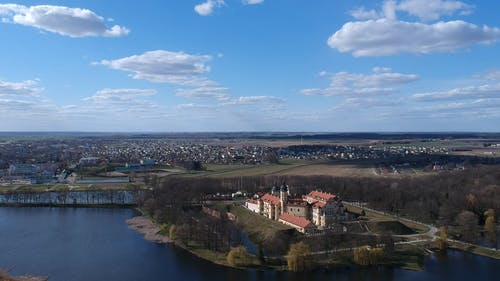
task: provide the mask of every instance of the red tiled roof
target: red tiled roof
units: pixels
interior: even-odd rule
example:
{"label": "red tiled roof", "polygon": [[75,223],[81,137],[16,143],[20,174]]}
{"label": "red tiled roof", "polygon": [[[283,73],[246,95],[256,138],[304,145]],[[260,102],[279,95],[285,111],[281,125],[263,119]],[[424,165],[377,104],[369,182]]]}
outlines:
{"label": "red tiled roof", "polygon": [[302,199],[292,199],[287,202],[287,205],[296,206],[307,206],[307,202]]}
{"label": "red tiled roof", "polygon": [[299,217],[293,215],[288,213],[284,213],[280,215],[279,219],[298,227],[305,228],[312,227],[314,226],[309,220]]}
{"label": "red tiled roof", "polygon": [[265,202],[271,203],[271,204],[275,205],[279,205],[280,203],[280,198],[276,196],[272,195],[268,193],[267,193],[260,198]]}
{"label": "red tiled roof", "polygon": [[324,201],[333,200],[337,198],[337,196],[329,193],[327,193],[316,191],[311,191],[307,196],[311,197],[315,199]]}
{"label": "red tiled roof", "polygon": [[321,208],[325,207],[326,204],[324,202],[318,201],[312,204],[313,209],[314,208]]}

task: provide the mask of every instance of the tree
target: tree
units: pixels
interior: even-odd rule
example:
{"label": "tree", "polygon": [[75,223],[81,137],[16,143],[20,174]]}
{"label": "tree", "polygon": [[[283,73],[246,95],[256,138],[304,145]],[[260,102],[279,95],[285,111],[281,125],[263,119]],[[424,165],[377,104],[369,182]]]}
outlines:
{"label": "tree", "polygon": [[288,253],[286,257],[287,261],[288,269],[295,272],[308,270],[312,268],[312,264],[310,255],[311,253],[310,246],[303,242],[299,242],[291,245]]}
{"label": "tree", "polygon": [[279,158],[275,151],[271,151],[267,153],[266,153],[263,159],[264,159],[265,162],[269,162],[270,163],[275,164],[279,163]]}
{"label": "tree", "polygon": [[457,217],[456,221],[459,226],[459,230],[461,235],[464,240],[469,242],[473,242],[475,241],[477,236],[478,218],[473,212],[469,211],[462,211]]}
{"label": "tree", "polygon": [[484,227],[486,232],[495,232],[496,227],[495,226],[495,211],[492,209],[488,209],[484,214],[486,218]]}
{"label": "tree", "polygon": [[473,211],[476,207],[477,202],[477,198],[476,196],[472,194],[468,194],[466,197],[467,205],[467,209],[471,211]]}
{"label": "tree", "polygon": [[440,250],[445,250],[447,247],[447,235],[448,237],[447,229],[445,226],[441,226],[439,230],[439,238],[437,241],[437,248]]}
{"label": "tree", "polygon": [[247,251],[247,250],[244,246],[240,246],[231,249],[227,256],[227,262],[232,266],[247,266],[251,264],[251,258]]}
{"label": "tree", "polygon": [[486,237],[489,241],[494,242],[496,241],[496,228],[495,217],[495,213],[494,209],[488,209],[484,214],[486,217],[484,228],[486,233]]}
{"label": "tree", "polygon": [[384,250],[385,254],[389,255],[393,253],[394,252],[395,244],[394,240],[391,234],[387,233],[383,233],[379,238],[379,243],[384,245]]}
{"label": "tree", "polygon": [[384,249],[382,248],[373,248],[368,246],[365,246],[354,249],[353,255],[353,259],[356,264],[363,265],[375,265],[379,263],[384,255]]}
{"label": "tree", "polygon": [[169,238],[172,242],[173,241],[176,239],[176,229],[177,229],[175,225],[171,225],[169,229]]}

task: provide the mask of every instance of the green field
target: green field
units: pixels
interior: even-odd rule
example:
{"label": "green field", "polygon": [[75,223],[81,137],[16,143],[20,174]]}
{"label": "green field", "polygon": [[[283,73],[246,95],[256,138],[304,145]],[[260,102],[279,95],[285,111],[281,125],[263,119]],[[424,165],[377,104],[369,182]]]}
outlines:
{"label": "green field", "polygon": [[244,231],[253,241],[258,243],[264,241],[269,238],[274,237],[278,232],[285,231],[289,231],[293,229],[293,228],[276,221],[268,219],[261,215],[252,212],[248,210],[242,206],[231,206],[229,211],[237,216],[237,223],[242,226]]}

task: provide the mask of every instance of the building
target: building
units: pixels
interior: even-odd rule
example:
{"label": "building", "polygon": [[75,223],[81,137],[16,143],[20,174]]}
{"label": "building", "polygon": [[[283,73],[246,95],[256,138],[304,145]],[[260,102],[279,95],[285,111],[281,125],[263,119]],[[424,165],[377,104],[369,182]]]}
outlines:
{"label": "building", "polygon": [[36,175],[39,170],[38,166],[34,164],[13,164],[9,166],[9,174],[11,175],[28,176],[32,176]]}
{"label": "building", "polygon": [[79,165],[86,166],[93,166],[98,164],[99,158],[97,157],[84,157],[79,160]]}
{"label": "building", "polygon": [[245,207],[253,212],[260,214],[270,219],[279,221],[295,228],[302,233],[307,233],[312,232],[316,229],[321,229],[332,228],[337,223],[348,219],[348,215],[339,197],[333,194],[317,191],[313,191],[308,194],[301,197],[291,197],[289,187],[284,183],[281,187],[273,186],[271,193],[267,193],[252,199],[248,199],[245,203]]}

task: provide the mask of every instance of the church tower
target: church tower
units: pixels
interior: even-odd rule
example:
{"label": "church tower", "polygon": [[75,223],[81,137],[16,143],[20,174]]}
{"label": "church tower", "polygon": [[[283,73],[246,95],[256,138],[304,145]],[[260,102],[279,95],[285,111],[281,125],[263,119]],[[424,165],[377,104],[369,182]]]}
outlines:
{"label": "church tower", "polygon": [[282,185],[280,188],[280,200],[281,214],[285,213],[286,207],[288,200],[288,187],[284,181]]}

